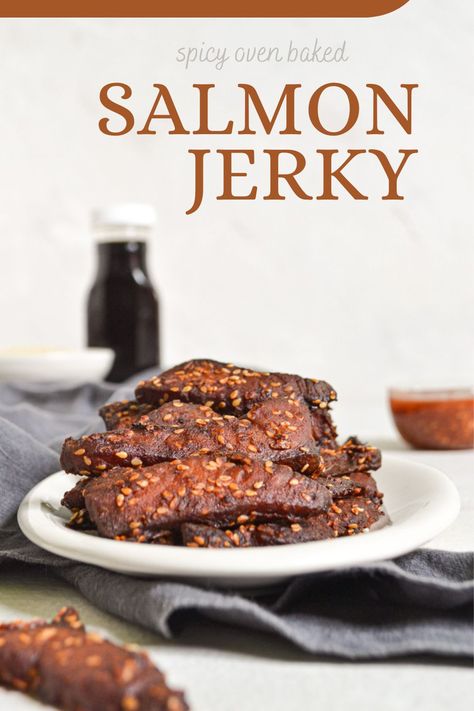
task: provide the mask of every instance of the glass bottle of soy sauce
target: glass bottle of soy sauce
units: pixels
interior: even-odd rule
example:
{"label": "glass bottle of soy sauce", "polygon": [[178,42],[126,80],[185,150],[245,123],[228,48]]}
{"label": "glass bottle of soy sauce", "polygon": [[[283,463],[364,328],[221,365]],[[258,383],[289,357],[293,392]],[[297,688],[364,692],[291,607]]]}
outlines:
{"label": "glass bottle of soy sauce", "polygon": [[155,211],[150,205],[123,204],[96,211],[93,220],[94,230],[98,243],[98,271],[88,299],[87,311],[88,345],[95,347],[108,347],[115,351],[115,360],[106,380],[120,382],[142,370],[159,365],[159,307],[157,294],[150,280],[147,270],[147,242],[156,220]]}

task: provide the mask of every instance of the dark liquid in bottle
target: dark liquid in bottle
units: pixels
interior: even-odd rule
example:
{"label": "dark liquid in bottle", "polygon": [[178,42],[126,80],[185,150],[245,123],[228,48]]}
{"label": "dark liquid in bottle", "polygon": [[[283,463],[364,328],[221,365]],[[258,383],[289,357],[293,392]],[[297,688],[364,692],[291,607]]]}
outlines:
{"label": "dark liquid in bottle", "polygon": [[158,298],[148,276],[146,268],[146,243],[139,241],[99,243],[98,247],[99,261],[97,278],[90,292],[88,303],[88,346],[113,348],[115,355],[115,362],[106,380],[120,382],[140,371],[153,366],[159,366],[159,325]]}

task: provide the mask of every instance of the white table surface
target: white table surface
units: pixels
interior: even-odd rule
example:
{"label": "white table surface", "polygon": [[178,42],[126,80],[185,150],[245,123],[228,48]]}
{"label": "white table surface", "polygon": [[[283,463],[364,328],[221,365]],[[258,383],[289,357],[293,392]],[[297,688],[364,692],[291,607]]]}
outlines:
{"label": "white table surface", "polygon": [[[26,571],[14,574],[0,574],[0,620],[38,616],[52,617],[60,607],[66,604],[75,606],[88,626],[119,642],[133,642],[142,645],[167,675],[170,683],[186,690],[193,711],[294,711],[363,709],[389,711],[465,709],[474,687],[471,665],[426,658],[407,659],[385,662],[350,662],[314,657],[273,636],[203,621],[188,625],[178,639],[167,641],[156,634],[122,621],[95,608],[76,590],[53,576],[32,574]],[[382,404],[361,411],[360,402],[357,408],[339,408],[336,417],[342,432],[347,431],[346,422],[359,423],[354,429],[387,451],[437,467],[449,475],[459,490],[463,509],[456,522],[428,545],[449,550],[472,550],[474,511],[473,497],[474,459],[472,452],[417,452],[407,450],[395,437]],[[18,693],[0,689],[0,711],[26,711],[49,708]]]}

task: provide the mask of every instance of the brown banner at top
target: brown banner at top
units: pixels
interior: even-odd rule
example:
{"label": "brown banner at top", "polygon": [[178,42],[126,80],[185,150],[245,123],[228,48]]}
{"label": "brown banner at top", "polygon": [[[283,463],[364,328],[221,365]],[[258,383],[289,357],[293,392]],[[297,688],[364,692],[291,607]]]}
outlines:
{"label": "brown banner at top", "polygon": [[371,17],[383,15],[394,11],[406,4],[409,0],[293,0],[285,2],[281,0],[237,0],[232,3],[221,0],[184,0],[166,4],[157,0],[26,0],[0,0],[0,17],[355,17]]}

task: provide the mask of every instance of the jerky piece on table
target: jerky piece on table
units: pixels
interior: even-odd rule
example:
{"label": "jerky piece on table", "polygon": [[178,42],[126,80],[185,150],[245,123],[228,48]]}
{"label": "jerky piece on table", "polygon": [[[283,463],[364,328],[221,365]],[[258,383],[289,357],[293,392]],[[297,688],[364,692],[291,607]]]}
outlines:
{"label": "jerky piece on table", "polygon": [[37,665],[40,653],[47,641],[58,634],[60,630],[65,630],[69,634],[76,630],[82,631],[83,627],[76,612],[71,608],[63,608],[50,624],[43,620],[37,619],[26,622],[16,620],[8,623],[0,624],[0,685],[12,687],[21,691],[32,691],[37,684]]}
{"label": "jerky piece on table", "polygon": [[328,509],[332,500],[328,489],[309,477],[296,473],[287,466],[248,460],[229,460],[222,457],[201,456],[159,464],[136,471],[132,468],[116,469],[94,478],[84,490],[86,508],[100,535],[111,538],[125,539],[130,538],[143,542],[149,540],[158,531],[178,528],[184,523],[201,523],[227,526],[243,515],[252,515],[252,520],[257,520],[260,514],[267,520],[301,518]]}
{"label": "jerky piece on table", "polygon": [[273,398],[283,397],[302,398],[313,407],[327,410],[328,405],[337,398],[336,392],[329,384],[321,380],[313,380],[290,374],[261,372],[207,359],[197,359],[185,362],[149,380],[140,382],[136,389],[136,397],[139,402],[148,403],[158,407],[169,400],[178,399],[189,402],[206,404],[227,414],[242,414],[255,404]]}
{"label": "jerky piece on table", "polygon": [[135,401],[125,400],[107,404],[100,408],[99,414],[103,420],[108,431],[120,428],[121,429],[130,427],[135,422],[142,416],[147,414],[153,410],[153,406],[146,404],[140,404]]}
{"label": "jerky piece on table", "polygon": [[356,471],[365,472],[372,470],[377,470],[381,465],[381,453],[379,449],[373,446],[360,442],[357,437],[352,436],[345,441],[342,445],[333,447],[322,445],[320,452],[323,460],[323,471],[326,476],[339,476],[351,473]]}
{"label": "jerky piece on table", "polygon": [[95,475],[120,465],[149,466],[157,463],[204,453],[233,454],[242,454],[252,459],[267,460],[287,464],[307,474],[318,472],[321,466],[318,443],[313,438],[311,413],[304,401],[278,398],[256,405],[250,409],[246,416],[238,417],[218,414],[205,405],[184,404],[177,399],[144,416],[129,429],[117,430],[112,432],[91,434],[78,439],[68,438],[64,443],[61,455],[61,465],[66,472],[88,475]]}
{"label": "jerky piece on table", "polygon": [[152,663],[147,655],[113,644],[94,634],[85,632],[74,610],[64,609],[50,625],[46,621],[18,622],[0,626],[0,683],[30,693],[42,701],[68,711],[139,711],[186,711],[188,707],[181,692],[167,688],[163,675]]}

